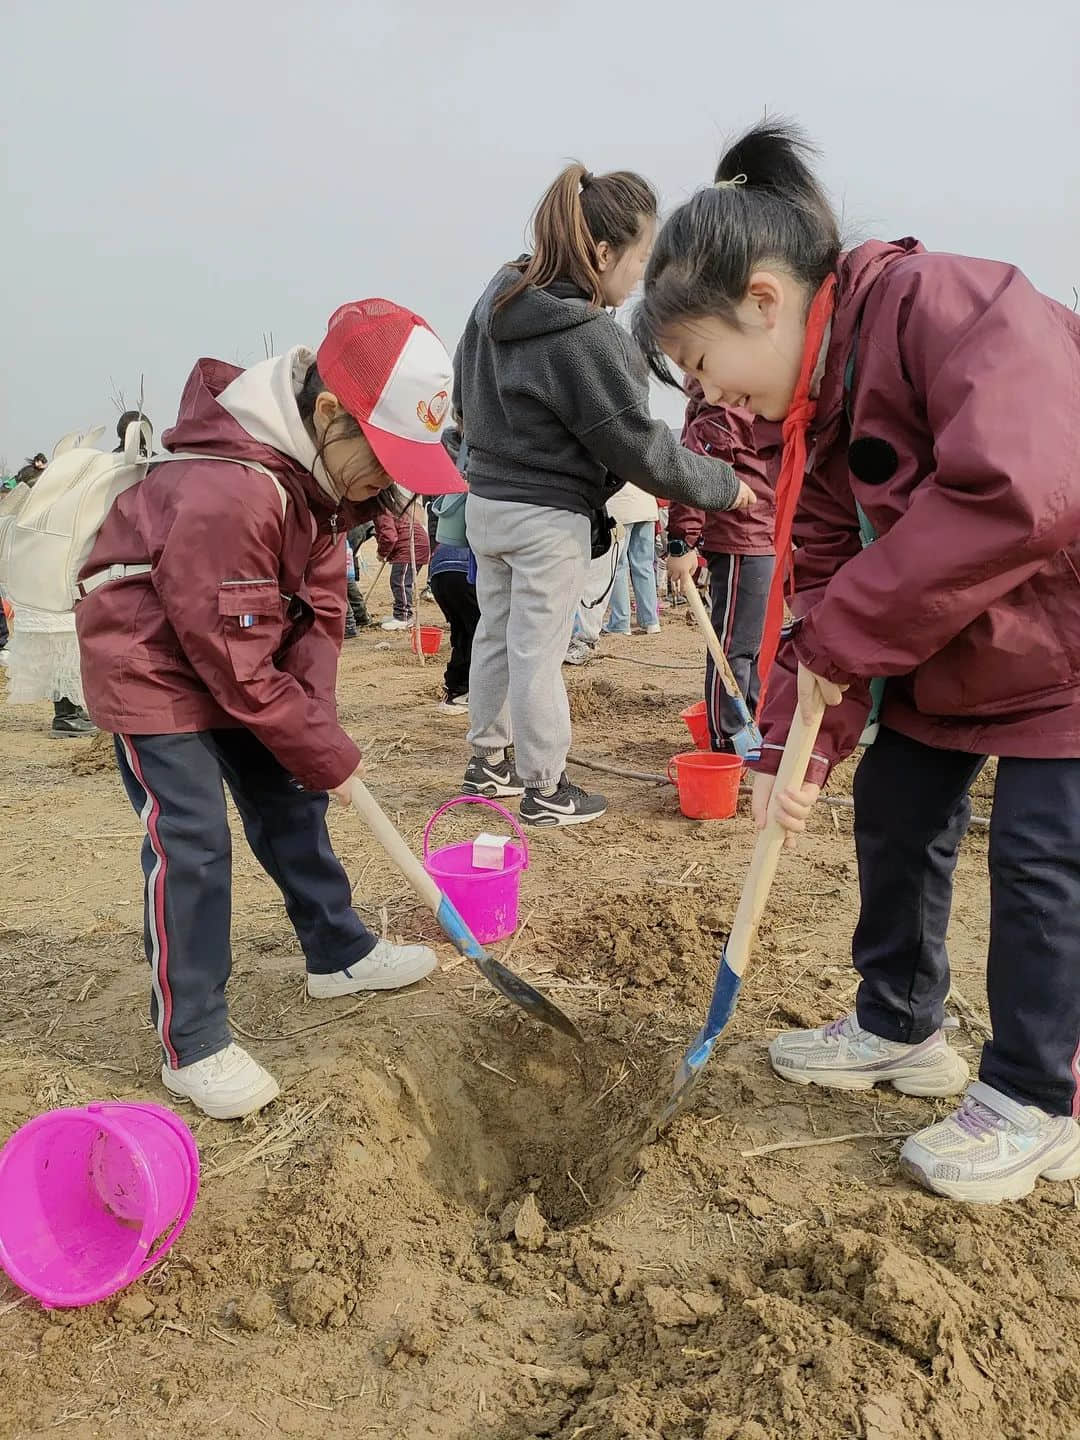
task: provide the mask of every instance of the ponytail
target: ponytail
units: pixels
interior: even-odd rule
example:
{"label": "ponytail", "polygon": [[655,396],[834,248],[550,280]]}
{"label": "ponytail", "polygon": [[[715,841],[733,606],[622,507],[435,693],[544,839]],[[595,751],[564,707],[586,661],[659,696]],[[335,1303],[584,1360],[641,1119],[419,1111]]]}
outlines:
{"label": "ponytail", "polygon": [[783,266],[813,295],[838,263],[841,243],[837,217],[809,162],[817,154],[799,127],[780,120],[757,124],[727,149],[717,165],[714,184],[698,193],[672,213],[659,234],[645,276],[644,297],[634,321],[635,335],[645,347],[651,368],[662,378],[673,380],[657,343],[665,330],[682,320],[709,314],[736,326],[735,309],[746,296],[753,271],[765,263]]}
{"label": "ponytail", "polygon": [[597,246],[606,242],[618,254],[638,237],[643,223],[656,218],[659,202],[650,184],[639,175],[623,171],[595,177],[577,162],[566,167],[543,196],[533,216],[533,254],[514,265],[520,272],[519,279],[497,298],[495,311],[510,303],[531,286],[543,290],[558,280],[570,280],[596,307],[604,304]]}

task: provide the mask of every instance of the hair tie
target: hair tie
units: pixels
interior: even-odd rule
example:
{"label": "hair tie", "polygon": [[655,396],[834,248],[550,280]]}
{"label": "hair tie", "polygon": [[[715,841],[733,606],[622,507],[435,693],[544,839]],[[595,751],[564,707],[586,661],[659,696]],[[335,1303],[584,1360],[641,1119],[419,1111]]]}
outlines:
{"label": "hair tie", "polygon": [[721,179],[714,182],[713,188],[720,190],[744,186],[748,183],[748,176],[744,173],[740,173],[729,179]]}

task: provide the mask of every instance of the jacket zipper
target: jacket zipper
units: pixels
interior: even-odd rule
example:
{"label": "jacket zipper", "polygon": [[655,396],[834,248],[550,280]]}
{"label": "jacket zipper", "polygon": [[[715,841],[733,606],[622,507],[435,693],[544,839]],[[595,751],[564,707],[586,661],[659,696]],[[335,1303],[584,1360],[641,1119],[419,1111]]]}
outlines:
{"label": "jacket zipper", "polygon": [[271,577],[260,577],[253,579],[236,579],[221,581],[219,586],[222,588],[229,586],[246,586],[264,584],[271,584],[275,585],[278,583],[276,579]]}

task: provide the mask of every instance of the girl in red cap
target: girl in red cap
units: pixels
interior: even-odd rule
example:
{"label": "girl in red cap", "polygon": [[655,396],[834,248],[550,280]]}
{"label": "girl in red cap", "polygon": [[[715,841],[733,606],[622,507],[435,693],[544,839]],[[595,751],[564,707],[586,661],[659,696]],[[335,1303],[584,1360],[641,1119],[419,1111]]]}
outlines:
{"label": "girl in red cap", "polygon": [[[746,406],[783,426],[785,445],[777,494],[777,571],[762,655],[764,748],[755,779],[754,810],[760,826],[769,806],[795,838],[832,766],[854,749],[869,713],[871,677],[886,677],[880,729],[856,773],[855,828],[862,905],[853,950],[861,980],[855,1012],[819,1029],[780,1034],[769,1052],[778,1075],[795,1082],[861,1090],[883,1081],[914,1095],[945,1096],[964,1091],[968,1066],[946,1043],[943,1024],[950,977],[945,942],[957,850],[970,818],[969,788],[990,754],[999,757],[990,836],[991,903],[988,982],[993,1037],[983,1048],[980,1075],[953,1114],[906,1141],[901,1168],[931,1190],[963,1200],[989,1202],[1026,1195],[1039,1177],[1062,1181],[1080,1174],[1080,492],[1075,402],[1080,384],[1080,318],[1041,293],[1011,264],[926,252],[916,240],[872,241],[844,254],[834,214],[808,163],[808,147],[797,130],[772,122],[753,129],[722,156],[714,185],[684,204],[663,227],[648,270],[640,324],[657,349],[700,382],[707,402]],[[806,785],[774,798],[773,779],[793,709],[816,692],[829,706]],[[794,622],[776,648],[792,537],[794,541]]]}
{"label": "girl in red cap", "polygon": [[114,502],[82,574],[77,619],[88,708],[97,724],[113,733],[122,782],[144,824],[145,942],[152,973],[151,1014],[162,1045],[164,1087],[216,1118],[243,1117],[276,1098],[278,1082],[231,1039],[224,994],[230,971],[231,846],[223,789],[228,786],[253,853],[280,889],[306,959],[308,993],[317,999],[409,985],[431,972],[437,960],[430,948],[377,941],[352,908],[349,882],[331,847],[325,821],[329,791],[347,802],[349,779],[362,773],[361,754],[336,717],[335,682],[345,617],[346,575],[340,546],[348,529],[388,505],[395,481],[413,492],[436,494],[464,488],[437,434],[450,382],[450,357],[422,320],[388,301],[342,306],[317,353],[301,346],[246,370],[215,360],[199,360],[186,385],[176,425],[163,436],[164,445],[186,457],[158,465]]}

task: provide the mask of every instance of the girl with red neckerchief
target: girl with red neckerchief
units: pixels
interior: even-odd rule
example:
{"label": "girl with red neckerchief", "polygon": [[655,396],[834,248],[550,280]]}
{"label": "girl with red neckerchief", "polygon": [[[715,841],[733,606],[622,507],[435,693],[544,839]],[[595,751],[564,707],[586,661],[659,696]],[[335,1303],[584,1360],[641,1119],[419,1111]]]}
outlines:
{"label": "girl with red neckerchief", "polygon": [[[846,1090],[888,1082],[905,1093],[936,1097],[964,1092],[968,1069],[942,1031],[950,977],[945,942],[957,850],[970,818],[969,788],[990,754],[999,758],[990,840],[991,903],[988,982],[993,1037],[983,1049],[980,1074],[952,1115],[907,1140],[900,1155],[904,1171],[931,1190],[962,1200],[990,1202],[1027,1195],[1039,1177],[1064,1181],[1080,1174],[1080,744],[1080,318],[1042,294],[1011,264],[928,252],[914,239],[868,242],[847,252],[801,133],[787,125],[756,126],[723,154],[714,182],[673,213],[655,243],[637,328],[653,346],[654,369],[670,361],[701,383],[707,402],[745,406],[783,428],[784,452],[777,492],[777,568],[761,653],[763,752],[755,775],[754,812],[760,826],[770,807],[795,840],[832,766],[854,750],[869,714],[871,678],[886,681],[877,738],[863,756],[855,782],[855,833],[862,903],[852,951],[861,980],[855,1012],[819,1029],[780,1034],[769,1047],[773,1067],[784,1079]],[[806,785],[773,796],[774,776],[793,710],[817,691],[829,705]],[[795,623],[780,635],[785,589]]]}

